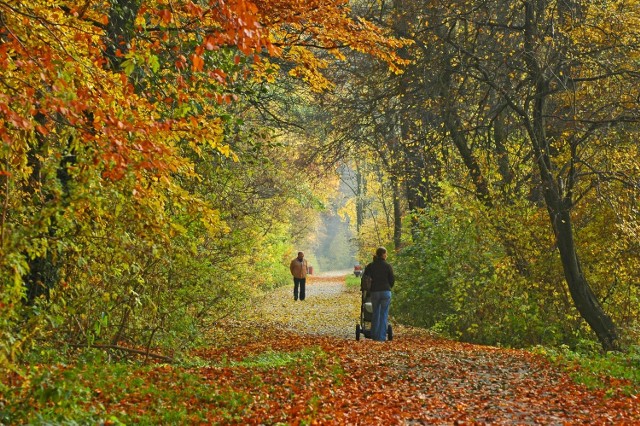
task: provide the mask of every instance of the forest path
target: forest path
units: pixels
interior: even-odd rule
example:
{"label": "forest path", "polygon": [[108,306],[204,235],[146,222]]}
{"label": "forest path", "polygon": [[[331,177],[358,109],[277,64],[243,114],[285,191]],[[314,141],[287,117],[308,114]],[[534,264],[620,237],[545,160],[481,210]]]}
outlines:
{"label": "forest path", "polygon": [[308,276],[305,301],[293,301],[293,284],[279,288],[270,293],[257,307],[255,319],[289,331],[312,335],[319,335],[346,338],[355,338],[355,326],[359,322],[360,314],[361,293],[356,289],[347,288],[345,284],[345,276],[351,271],[334,271]]}
{"label": "forest path", "polygon": [[[359,321],[360,291],[346,288],[343,280],[348,271],[309,277],[306,301],[293,301],[292,285],[275,290],[253,308],[252,321],[261,331],[242,344],[236,344],[228,356],[239,358],[267,350],[297,353],[318,347],[330,358],[310,367],[302,367],[307,361],[299,361],[274,375],[284,377],[277,380],[270,371],[267,379],[269,390],[266,399],[258,398],[263,407],[260,411],[254,407],[244,421],[249,423],[393,425],[440,424],[498,424],[519,425],[548,424],[640,424],[640,409],[636,398],[616,392],[593,391],[574,383],[567,373],[558,370],[541,357],[528,352],[461,343],[432,337],[427,331],[394,325],[394,340],[390,342],[375,342],[368,339],[355,340],[355,326]],[[283,391],[290,395],[282,400]]]}
{"label": "forest path", "polygon": [[[424,330],[394,325],[394,340],[385,342],[355,338],[355,326],[359,320],[360,292],[343,284],[348,272],[310,276],[306,301],[293,301],[292,284],[276,290],[240,309],[208,330],[206,343],[196,347],[180,362],[172,364],[152,360],[145,364],[91,361],[75,366],[58,364],[33,366],[45,374],[33,384],[37,392],[26,391],[23,402],[7,409],[0,394],[0,424],[203,425],[358,425],[375,426],[404,425],[574,425],[578,424],[621,425],[640,424],[640,406],[637,397],[624,395],[617,387],[621,382],[611,381],[609,390],[590,390],[573,382],[569,374],[553,366],[542,357],[525,351],[467,344],[435,337]],[[58,408],[66,409],[69,400],[74,410],[69,418],[58,417]],[[15,416],[32,421],[3,422]],[[40,413],[53,421],[40,421]]]}

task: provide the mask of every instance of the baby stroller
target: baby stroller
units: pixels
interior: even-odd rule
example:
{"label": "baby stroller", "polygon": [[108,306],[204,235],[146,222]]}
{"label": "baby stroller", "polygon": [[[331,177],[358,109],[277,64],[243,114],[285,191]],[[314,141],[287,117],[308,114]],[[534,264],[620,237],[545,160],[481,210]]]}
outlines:
{"label": "baby stroller", "polygon": [[[371,338],[371,329],[372,315],[373,309],[370,295],[370,291],[362,289],[360,294],[362,295],[361,304],[360,323],[356,325],[356,340],[359,341],[361,334],[366,338]],[[388,324],[387,329],[387,340],[392,340],[393,336],[391,324]]]}

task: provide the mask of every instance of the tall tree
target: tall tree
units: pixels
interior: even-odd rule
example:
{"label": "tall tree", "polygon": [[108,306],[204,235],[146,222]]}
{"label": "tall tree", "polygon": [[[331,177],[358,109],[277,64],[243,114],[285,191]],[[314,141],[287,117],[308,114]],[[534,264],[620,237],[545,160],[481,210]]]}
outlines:
{"label": "tall tree", "polygon": [[[471,93],[483,90],[494,93],[490,98],[498,100],[519,120],[520,134],[526,135],[533,156],[526,156],[537,168],[542,196],[556,241],[568,288],[576,308],[592,329],[605,349],[613,349],[617,346],[618,332],[610,316],[605,313],[581,263],[579,253],[580,242],[576,238],[573,216],[576,206],[590,192],[599,187],[597,181],[614,178],[617,165],[606,161],[611,145],[600,142],[614,135],[616,125],[632,131],[638,118],[637,71],[632,58],[639,56],[634,31],[622,30],[622,22],[637,20],[637,11],[609,3],[583,5],[561,1],[527,1],[516,4],[505,2],[458,3],[452,14],[446,41],[456,53],[457,72],[461,79],[468,79],[473,82]],[[496,124],[502,124],[504,106],[498,104],[492,119]],[[610,20],[611,13],[620,13],[621,20]],[[496,150],[498,161],[504,156]],[[473,116],[459,116],[464,121]],[[480,108],[483,104],[475,103],[473,107]]]}
{"label": "tall tree", "polygon": [[[579,3],[567,1],[529,1],[521,2],[460,0],[444,6],[437,2],[362,2],[369,15],[395,31],[397,35],[415,42],[405,50],[412,60],[402,75],[373,84],[381,76],[363,72],[370,80],[356,101],[372,106],[386,103],[388,114],[396,118],[402,142],[393,153],[398,157],[416,158],[434,153],[433,146],[441,145],[432,164],[446,164],[446,179],[461,188],[468,188],[485,206],[503,246],[524,278],[533,273],[526,245],[514,238],[503,214],[509,206],[521,205],[521,197],[533,207],[545,207],[568,291],[574,306],[606,350],[617,347],[618,330],[602,303],[615,273],[588,275],[594,261],[604,266],[608,261],[591,259],[590,269],[583,266],[581,259],[595,243],[585,239],[583,216],[607,215],[607,205],[616,206],[618,219],[612,227],[619,236],[638,215],[630,214],[625,221],[619,215],[631,208],[637,174],[633,166],[619,157],[636,151],[632,144],[638,121],[637,70],[637,10],[629,2]],[[396,169],[396,175],[409,182],[419,176],[423,182],[434,167]],[[595,205],[594,198],[606,199],[609,203],[602,207]],[[422,150],[412,150],[409,140],[417,141]],[[452,161],[451,152],[461,161]],[[400,102],[387,101],[395,97]]]}

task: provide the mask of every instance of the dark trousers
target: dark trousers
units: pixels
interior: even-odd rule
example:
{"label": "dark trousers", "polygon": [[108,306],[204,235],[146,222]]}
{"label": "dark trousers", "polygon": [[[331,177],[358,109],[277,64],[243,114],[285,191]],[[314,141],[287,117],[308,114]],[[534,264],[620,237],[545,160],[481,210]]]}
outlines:
{"label": "dark trousers", "polygon": [[304,300],[305,298],[305,290],[306,278],[295,278],[294,276],[294,289],[293,293],[294,297],[294,300],[299,300],[297,299]]}

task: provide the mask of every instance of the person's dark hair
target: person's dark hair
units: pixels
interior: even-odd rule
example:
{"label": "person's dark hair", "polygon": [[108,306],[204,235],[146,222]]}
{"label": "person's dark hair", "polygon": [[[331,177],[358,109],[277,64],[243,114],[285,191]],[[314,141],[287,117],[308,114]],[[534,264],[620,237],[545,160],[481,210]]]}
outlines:
{"label": "person's dark hair", "polygon": [[378,247],[376,251],[376,257],[380,257],[387,252],[386,248],[382,247]]}

